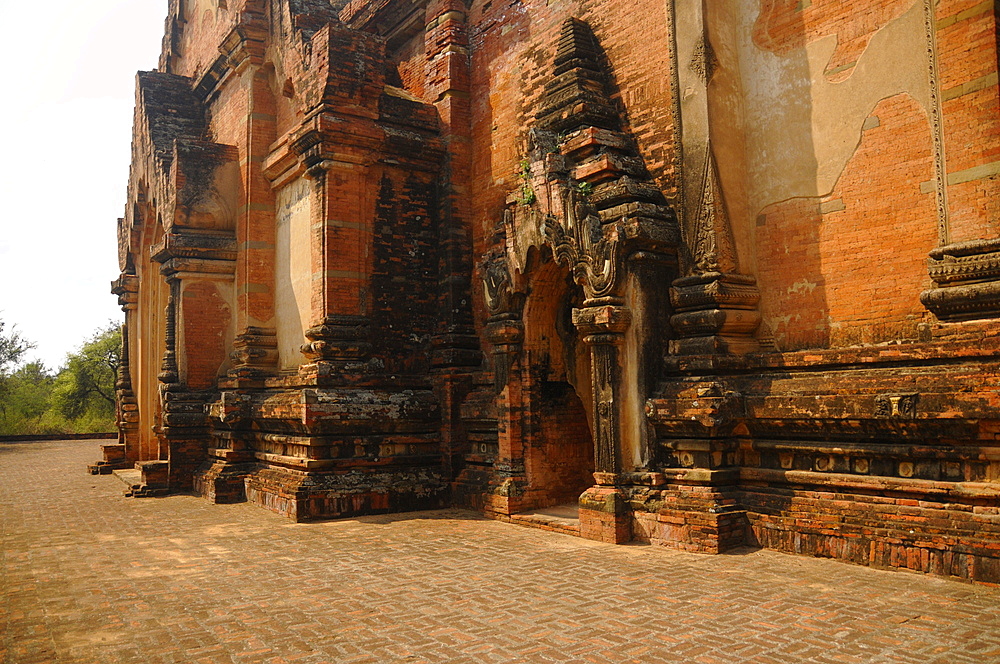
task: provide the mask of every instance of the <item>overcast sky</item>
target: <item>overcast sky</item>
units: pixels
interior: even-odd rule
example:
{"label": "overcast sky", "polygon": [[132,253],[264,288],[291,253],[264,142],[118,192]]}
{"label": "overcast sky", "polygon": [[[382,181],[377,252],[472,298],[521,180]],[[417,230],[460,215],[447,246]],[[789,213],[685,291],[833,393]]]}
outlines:
{"label": "overcast sky", "polygon": [[98,328],[123,316],[109,290],[109,282],[118,276],[115,221],[124,214],[136,72],[156,67],[168,0],[51,0],[43,5],[16,0],[0,0],[0,60],[5,64],[0,119],[4,137],[0,179],[0,318],[37,345],[30,355],[54,369]]}

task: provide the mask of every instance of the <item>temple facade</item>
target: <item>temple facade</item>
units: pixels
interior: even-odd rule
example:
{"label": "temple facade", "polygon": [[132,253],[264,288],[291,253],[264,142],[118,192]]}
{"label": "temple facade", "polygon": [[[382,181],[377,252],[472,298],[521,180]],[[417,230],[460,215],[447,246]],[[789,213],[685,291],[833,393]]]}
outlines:
{"label": "temple facade", "polygon": [[462,505],[502,520],[556,505],[577,505],[580,536],[615,543],[638,540],[705,553],[746,545],[1000,583],[1000,104],[997,3],[956,0],[817,2],[791,0],[170,0],[158,69],[138,74],[128,204],[118,229],[120,276],[112,285],[126,313],[124,360],[118,383],[120,440],[92,470],[137,466],[143,475],[134,496],[193,491],[214,502],[250,501],[299,521]]}

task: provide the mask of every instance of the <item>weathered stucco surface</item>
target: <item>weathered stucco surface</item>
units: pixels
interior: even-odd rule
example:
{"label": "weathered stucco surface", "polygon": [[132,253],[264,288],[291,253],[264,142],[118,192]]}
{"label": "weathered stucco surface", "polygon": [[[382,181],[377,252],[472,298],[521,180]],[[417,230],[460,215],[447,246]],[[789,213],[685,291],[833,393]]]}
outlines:
{"label": "weathered stucco surface", "polygon": [[824,74],[837,52],[840,34],[819,35],[803,45],[787,44],[775,52],[761,48],[753,38],[758,2],[741,1],[738,34],[739,79],[743,84],[746,151],[748,155],[749,214],[756,214],[768,205],[796,197],[825,195],[831,192],[860,143],[865,120],[880,101],[904,92],[919,102],[929,117],[930,103],[923,4],[919,0],[908,2],[909,10],[877,27],[844,80],[832,81]]}
{"label": "weathered stucco surface", "polygon": [[295,369],[300,363],[299,347],[303,342],[305,330],[312,314],[311,300],[313,279],[310,238],[312,219],[309,192],[310,182],[300,178],[280,189],[276,197],[275,236],[275,291],[278,349],[281,369]]}

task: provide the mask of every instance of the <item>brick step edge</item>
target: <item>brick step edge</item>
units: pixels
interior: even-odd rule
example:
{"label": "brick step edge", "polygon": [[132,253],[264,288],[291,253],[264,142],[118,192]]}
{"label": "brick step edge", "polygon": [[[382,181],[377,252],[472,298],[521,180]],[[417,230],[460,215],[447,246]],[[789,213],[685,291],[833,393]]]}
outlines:
{"label": "brick step edge", "polygon": [[115,470],[124,469],[128,467],[127,462],[112,462],[98,461],[97,463],[88,465],[87,468],[89,473],[93,475],[104,475],[111,474]]}
{"label": "brick step edge", "polygon": [[569,524],[554,520],[535,518],[518,515],[511,515],[508,520],[503,518],[503,520],[516,525],[524,526],[552,532],[558,532],[575,536],[580,538],[580,528],[579,524]]}

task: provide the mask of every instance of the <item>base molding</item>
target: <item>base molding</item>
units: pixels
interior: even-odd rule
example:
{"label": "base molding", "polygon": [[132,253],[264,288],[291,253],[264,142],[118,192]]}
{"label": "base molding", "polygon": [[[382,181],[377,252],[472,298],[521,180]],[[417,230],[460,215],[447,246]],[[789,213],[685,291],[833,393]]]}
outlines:
{"label": "base molding", "polygon": [[88,473],[95,475],[111,474],[115,470],[127,468],[129,464],[126,457],[126,444],[111,444],[109,445],[101,445],[102,455],[102,459],[93,464],[88,465]]}
{"label": "base molding", "polygon": [[632,518],[625,493],[618,487],[597,485],[588,489],[580,496],[579,505],[580,534],[582,538],[616,544],[626,543],[632,540]]}
{"label": "base molding", "polygon": [[447,482],[438,468],[373,471],[351,471],[333,474],[310,474],[288,469],[264,468],[247,475],[244,480],[246,500],[299,522],[386,513],[438,509],[449,506]]}
{"label": "base molding", "polygon": [[633,530],[636,540],[689,552],[718,554],[746,545],[747,521],[747,514],[745,510],[734,510],[719,514],[694,510],[665,509],[655,513],[645,512],[634,512],[633,517]]}
{"label": "base molding", "polygon": [[194,493],[216,504],[232,504],[246,501],[245,478],[257,469],[255,464],[234,464],[219,460],[215,460],[206,464],[193,475],[192,482]]}
{"label": "base molding", "polygon": [[849,496],[839,493],[812,490],[748,488],[743,491],[742,501],[748,508],[747,544],[790,553],[835,559],[877,568],[898,568],[992,584],[1000,584],[1000,506],[976,506],[926,500],[865,495]]}

